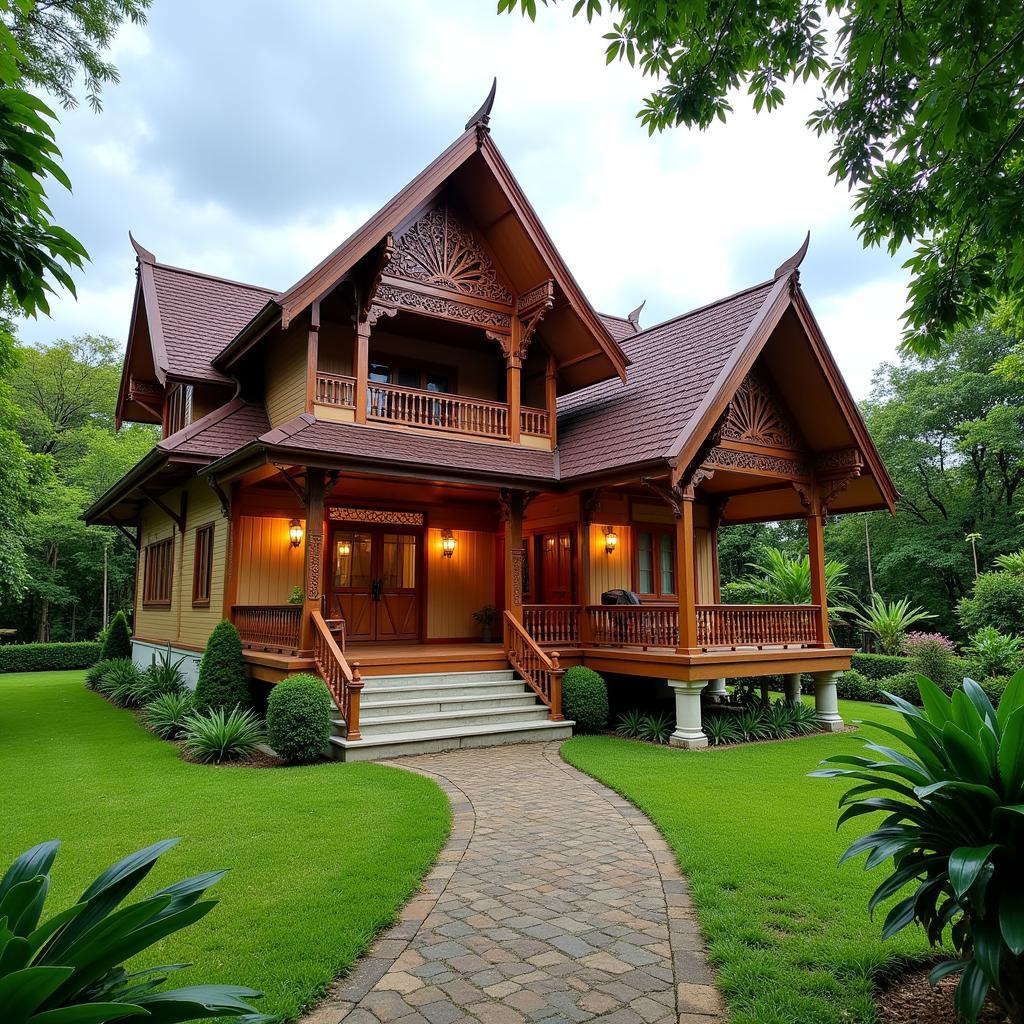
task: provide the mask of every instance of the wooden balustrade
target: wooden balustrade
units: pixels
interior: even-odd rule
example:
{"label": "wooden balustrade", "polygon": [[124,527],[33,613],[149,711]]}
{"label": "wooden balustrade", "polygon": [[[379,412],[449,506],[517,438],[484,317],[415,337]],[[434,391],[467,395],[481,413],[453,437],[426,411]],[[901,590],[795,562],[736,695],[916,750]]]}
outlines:
{"label": "wooden balustrade", "polygon": [[591,605],[586,608],[593,643],[617,646],[674,647],[678,645],[679,627],[679,607],[632,605]]}
{"label": "wooden balustrade", "polygon": [[548,644],[573,645],[579,642],[579,619],[580,607],[575,605],[523,605],[523,626],[538,644]]}
{"label": "wooden balustrade", "polygon": [[805,646],[817,644],[816,619],[819,609],[818,605],[698,605],[697,610],[697,636],[699,646],[710,648],[728,648],[748,646]]}
{"label": "wooden balustrade", "polygon": [[232,607],[232,620],[238,631],[243,644],[251,648],[277,652],[295,651],[299,644],[302,605],[296,604],[279,605],[237,605]]}
{"label": "wooden balustrade", "polygon": [[549,718],[554,721],[562,721],[562,687],[561,678],[564,670],[560,669],[558,652],[545,653],[522,625],[509,611],[505,611],[506,656],[511,664],[549,709]]}
{"label": "wooden balustrade", "polygon": [[531,407],[522,407],[520,412],[521,420],[521,432],[533,435],[550,436],[548,410]]}
{"label": "wooden balustrade", "polygon": [[367,415],[369,419],[475,435],[504,438],[509,436],[509,418],[508,405],[450,394],[382,384],[371,383],[368,388]]}
{"label": "wooden balustrade", "polygon": [[347,740],[354,741],[361,739],[359,724],[361,695],[363,684],[356,662],[350,666],[332,634],[332,630],[319,611],[312,611],[314,660],[318,672],[323,679],[345,722]]}
{"label": "wooden balustrade", "polygon": [[320,404],[324,404],[350,408],[355,408],[355,378],[342,375],[317,372],[315,401]]}

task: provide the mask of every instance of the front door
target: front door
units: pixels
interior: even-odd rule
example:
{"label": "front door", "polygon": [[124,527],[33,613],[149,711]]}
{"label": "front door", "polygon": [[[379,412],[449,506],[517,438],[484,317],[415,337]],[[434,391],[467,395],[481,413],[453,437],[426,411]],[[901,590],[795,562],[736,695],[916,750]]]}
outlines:
{"label": "front door", "polygon": [[573,537],[571,531],[544,534],[540,539],[541,547],[541,601],[545,604],[568,604],[573,602]]}
{"label": "front door", "polygon": [[419,639],[419,600],[418,591],[420,531],[385,525],[339,524],[332,528],[330,546],[330,615],[344,618],[346,625],[346,636],[349,641],[398,641]]}

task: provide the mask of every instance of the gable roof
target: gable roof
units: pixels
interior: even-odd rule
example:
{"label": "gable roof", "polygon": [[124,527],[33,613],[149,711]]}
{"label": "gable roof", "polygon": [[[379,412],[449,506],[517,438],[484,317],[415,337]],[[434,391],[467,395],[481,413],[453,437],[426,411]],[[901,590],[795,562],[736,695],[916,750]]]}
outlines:
{"label": "gable roof", "polygon": [[610,314],[599,313],[599,316],[609,333],[619,344],[632,337],[639,332],[638,324],[629,319]]}

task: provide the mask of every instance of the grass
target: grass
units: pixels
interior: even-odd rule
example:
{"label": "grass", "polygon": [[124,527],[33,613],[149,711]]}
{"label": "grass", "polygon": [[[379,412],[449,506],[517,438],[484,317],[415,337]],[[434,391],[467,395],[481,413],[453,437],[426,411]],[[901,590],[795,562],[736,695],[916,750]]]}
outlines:
{"label": "grass", "polygon": [[433,782],[411,773],[375,764],[326,764],[283,769],[202,766],[182,762],[175,747],[146,732],[129,712],[119,710],[83,687],[81,672],[0,675],[0,807],[4,807],[0,843],[0,874],[17,854],[40,841],[57,837],[62,841],[47,907],[51,913],[72,903],[100,871],[124,855],[165,837],[182,836],[182,842],[160,860],[139,891],[149,892],[200,871],[227,867],[230,873],[211,893],[221,902],[206,918],[139,957],[137,964],[188,962],[196,966],[178,974],[175,983],[226,982],[250,985],[266,992],[259,1009],[290,1019],[315,1000],[337,974],[349,968],[379,930],[391,923],[443,846],[451,822],[447,798]]}
{"label": "grass", "polygon": [[[881,868],[865,873],[862,857],[837,869],[837,860],[853,838],[867,830],[864,818],[852,820],[836,834],[837,800],[847,786],[840,781],[807,778],[822,758],[836,752],[859,752],[868,727],[855,734],[821,734],[800,740],[738,746],[696,755],[610,737],[576,737],[561,747],[564,759],[624,795],[647,814],[666,837],[686,873],[733,1024],[867,1024],[875,1020],[871,978],[902,957],[924,954],[928,947],[922,935],[910,929],[883,944],[880,935],[884,911],[869,920],[867,898],[888,872]],[[894,724],[899,715],[862,703],[840,702],[846,721],[863,717]]]}

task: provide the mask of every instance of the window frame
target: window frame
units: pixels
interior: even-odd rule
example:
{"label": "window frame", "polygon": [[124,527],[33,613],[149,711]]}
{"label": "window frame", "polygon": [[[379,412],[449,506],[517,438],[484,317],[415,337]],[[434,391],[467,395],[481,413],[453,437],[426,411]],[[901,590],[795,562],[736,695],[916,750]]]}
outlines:
{"label": "window frame", "polygon": [[[146,545],[144,552],[142,606],[150,608],[168,608],[172,605],[174,577],[174,553],[175,539],[173,533],[170,537],[166,537]],[[161,584],[159,592],[160,596],[153,596],[158,584]],[[161,579],[156,579],[159,572]],[[162,596],[166,591],[166,597]]]}
{"label": "window frame", "polygon": [[211,603],[213,556],[215,536],[215,523],[211,521],[196,528],[193,555],[192,607],[197,608],[209,608]]}
{"label": "window frame", "polygon": [[[632,588],[642,600],[652,601],[669,600],[678,600],[678,569],[676,547],[676,529],[674,525],[634,522],[632,526],[633,540],[632,575]],[[651,535],[652,575],[655,589],[652,593],[640,590],[640,559],[641,537],[645,533]],[[668,537],[671,553],[674,591],[670,592],[662,591],[660,556],[661,538]]]}

